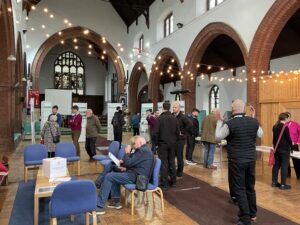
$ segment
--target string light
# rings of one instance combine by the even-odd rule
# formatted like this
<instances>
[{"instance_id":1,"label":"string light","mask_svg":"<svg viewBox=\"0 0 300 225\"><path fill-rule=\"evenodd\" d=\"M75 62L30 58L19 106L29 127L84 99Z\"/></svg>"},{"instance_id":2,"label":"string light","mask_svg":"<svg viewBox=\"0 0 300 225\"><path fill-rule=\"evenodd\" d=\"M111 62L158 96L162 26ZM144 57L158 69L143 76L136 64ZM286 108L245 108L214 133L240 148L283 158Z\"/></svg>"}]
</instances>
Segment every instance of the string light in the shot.
<instances>
[{"instance_id":1,"label":"string light","mask_svg":"<svg viewBox=\"0 0 300 225\"><path fill-rule=\"evenodd\" d=\"M92 49L92 45L90 43L88 47L90 49Z\"/></svg>"},{"instance_id":2,"label":"string light","mask_svg":"<svg viewBox=\"0 0 300 225\"><path fill-rule=\"evenodd\" d=\"M59 43L64 44L64 40L60 40L62 41Z\"/></svg>"},{"instance_id":3,"label":"string light","mask_svg":"<svg viewBox=\"0 0 300 225\"><path fill-rule=\"evenodd\" d=\"M90 51L88 51L88 54L91 55L93 53Z\"/></svg>"},{"instance_id":4,"label":"string light","mask_svg":"<svg viewBox=\"0 0 300 225\"><path fill-rule=\"evenodd\" d=\"M41 27L44 29L47 27L43 24Z\"/></svg>"},{"instance_id":5,"label":"string light","mask_svg":"<svg viewBox=\"0 0 300 225\"><path fill-rule=\"evenodd\" d=\"M9 11L7 12L12 12L12 8L9 7L7 10Z\"/></svg>"},{"instance_id":6,"label":"string light","mask_svg":"<svg viewBox=\"0 0 300 225\"><path fill-rule=\"evenodd\" d=\"M65 24L68 24L69 21L66 19L64 21Z\"/></svg>"},{"instance_id":7,"label":"string light","mask_svg":"<svg viewBox=\"0 0 300 225\"><path fill-rule=\"evenodd\" d=\"M33 4L31 7L32 10L36 10L36 8Z\"/></svg>"},{"instance_id":8,"label":"string light","mask_svg":"<svg viewBox=\"0 0 300 225\"><path fill-rule=\"evenodd\" d=\"M86 35L89 34L89 30L87 29L82 32Z\"/></svg>"},{"instance_id":9,"label":"string light","mask_svg":"<svg viewBox=\"0 0 300 225\"><path fill-rule=\"evenodd\" d=\"M79 47L77 45L74 47L77 51Z\"/></svg>"},{"instance_id":10,"label":"string light","mask_svg":"<svg viewBox=\"0 0 300 225\"><path fill-rule=\"evenodd\" d=\"M62 35L62 32L58 32L58 35Z\"/></svg>"},{"instance_id":11,"label":"string light","mask_svg":"<svg viewBox=\"0 0 300 225\"><path fill-rule=\"evenodd\" d=\"M52 14L51 13L49 17L52 19L54 18L54 15Z\"/></svg>"},{"instance_id":12,"label":"string light","mask_svg":"<svg viewBox=\"0 0 300 225\"><path fill-rule=\"evenodd\" d=\"M48 9L46 8L44 8L44 12L47 13L48 13Z\"/></svg>"}]
</instances>

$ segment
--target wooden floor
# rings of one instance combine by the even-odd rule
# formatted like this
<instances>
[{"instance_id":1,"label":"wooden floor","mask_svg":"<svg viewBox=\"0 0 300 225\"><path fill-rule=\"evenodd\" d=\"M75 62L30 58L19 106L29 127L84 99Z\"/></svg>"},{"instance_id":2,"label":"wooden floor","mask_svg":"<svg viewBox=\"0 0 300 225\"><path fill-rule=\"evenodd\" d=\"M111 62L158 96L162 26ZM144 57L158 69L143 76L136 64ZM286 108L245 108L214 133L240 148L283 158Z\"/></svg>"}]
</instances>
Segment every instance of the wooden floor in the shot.
<instances>
[{"instance_id":1,"label":"wooden floor","mask_svg":"<svg viewBox=\"0 0 300 225\"><path fill-rule=\"evenodd\" d=\"M265 162L264 173L262 171L261 162L257 161L257 180L256 185L258 205L283 216L300 224L300 181L296 180L294 172L292 174L292 178L287 180L292 186L292 190L286 191L282 191L278 189L274 189L270 187L271 177L270 169ZM145 204L140 201L136 208L135 216L131 216L129 208L124 208L120 210L107 209L106 214L101 217L101 224L122 225L149 224L153 225L160 224L172 224L176 225L183 224L188 225L197 224L175 207L167 202L165 202L165 212L161 213L160 203L158 197L156 197L154 203L151 200ZM26 141L21 143L16 152L8 153L10 160L9 186L0 187L0 224L4 225L8 224L19 182L23 179L23 158L22 149L30 142ZM193 166L185 166L186 173L220 188L228 192L227 171L227 162L219 163L220 155L217 150L215 160L218 169L214 171L205 169L201 165ZM81 170L82 178L95 179L98 173L102 170L101 166L95 167L95 163L88 163L88 156L85 152L83 143L81 146ZM201 147L199 144L195 150L195 160L201 162ZM130 134L124 135L125 142L130 139ZM30 172L30 179L33 179L35 175ZM70 140L70 137L64 136L63 140ZM222 160L226 160L224 152ZM232 215L234 219L236 215ZM183 180L178 182L185 182Z\"/></svg>"}]
</instances>

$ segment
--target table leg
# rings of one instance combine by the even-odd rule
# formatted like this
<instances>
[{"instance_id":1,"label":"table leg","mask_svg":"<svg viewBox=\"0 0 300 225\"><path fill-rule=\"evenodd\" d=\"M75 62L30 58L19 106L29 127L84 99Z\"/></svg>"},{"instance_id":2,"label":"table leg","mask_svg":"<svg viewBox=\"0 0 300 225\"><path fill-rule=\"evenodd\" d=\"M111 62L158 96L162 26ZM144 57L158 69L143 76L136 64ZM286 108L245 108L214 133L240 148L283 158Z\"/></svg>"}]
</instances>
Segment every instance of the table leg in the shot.
<instances>
[{"instance_id":1,"label":"table leg","mask_svg":"<svg viewBox=\"0 0 300 225\"><path fill-rule=\"evenodd\" d=\"M38 225L39 210L39 197L35 196L34 199L34 225Z\"/></svg>"}]
</instances>

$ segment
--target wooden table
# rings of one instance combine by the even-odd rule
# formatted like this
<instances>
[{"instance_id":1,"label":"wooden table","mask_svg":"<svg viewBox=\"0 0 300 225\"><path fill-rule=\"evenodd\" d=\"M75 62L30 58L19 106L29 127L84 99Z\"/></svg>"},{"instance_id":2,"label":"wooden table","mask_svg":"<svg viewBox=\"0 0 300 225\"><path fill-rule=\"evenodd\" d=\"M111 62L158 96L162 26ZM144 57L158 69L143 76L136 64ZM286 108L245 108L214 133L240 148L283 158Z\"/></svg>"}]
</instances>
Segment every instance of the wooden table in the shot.
<instances>
[{"instance_id":1,"label":"wooden table","mask_svg":"<svg viewBox=\"0 0 300 225\"><path fill-rule=\"evenodd\" d=\"M49 178L44 176L43 171L41 166L38 171L36 182L34 197L34 225L38 225L39 209L39 202L40 198L51 197L53 193L54 189L58 184L59 183L51 183L49 182ZM69 173L67 168L67 176L65 177L69 177Z\"/></svg>"}]
</instances>

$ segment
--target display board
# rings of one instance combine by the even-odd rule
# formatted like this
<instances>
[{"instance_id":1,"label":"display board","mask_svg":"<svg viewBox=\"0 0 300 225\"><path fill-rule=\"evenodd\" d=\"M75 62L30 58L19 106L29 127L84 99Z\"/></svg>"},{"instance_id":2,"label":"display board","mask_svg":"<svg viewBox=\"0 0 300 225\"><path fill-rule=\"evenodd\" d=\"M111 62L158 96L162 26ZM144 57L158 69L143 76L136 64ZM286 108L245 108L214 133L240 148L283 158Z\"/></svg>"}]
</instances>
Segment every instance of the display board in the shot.
<instances>
[{"instance_id":1,"label":"display board","mask_svg":"<svg viewBox=\"0 0 300 225\"><path fill-rule=\"evenodd\" d=\"M59 109L58 112L63 115L71 115L72 99L72 90L51 89L45 89L45 101L50 102L51 102L53 106L56 105L57 105Z\"/></svg>"},{"instance_id":2,"label":"display board","mask_svg":"<svg viewBox=\"0 0 300 225\"><path fill-rule=\"evenodd\" d=\"M122 103L108 103L107 108L107 113L108 111L107 116L107 140L114 140L113 127L111 123L113 117L115 112L116 112L116 109L118 106L122 108Z\"/></svg>"},{"instance_id":3,"label":"display board","mask_svg":"<svg viewBox=\"0 0 300 225\"><path fill-rule=\"evenodd\" d=\"M30 105L31 119L31 134L32 144L35 144L35 121L34 117L35 119L34 112L34 98L30 98L29 103L30 101Z\"/></svg>"},{"instance_id":4,"label":"display board","mask_svg":"<svg viewBox=\"0 0 300 225\"><path fill-rule=\"evenodd\" d=\"M44 126L44 125L48 120L49 115L52 113L52 104L51 102L43 101L41 103L41 130Z\"/></svg>"},{"instance_id":5,"label":"display board","mask_svg":"<svg viewBox=\"0 0 300 225\"><path fill-rule=\"evenodd\" d=\"M78 106L80 114L82 115L82 124L81 133L79 138L79 142L85 142L86 140L86 126L87 122L86 113L87 107L87 103L83 103L75 102L74 101L73 106L76 105Z\"/></svg>"},{"instance_id":6,"label":"display board","mask_svg":"<svg viewBox=\"0 0 300 225\"><path fill-rule=\"evenodd\" d=\"M148 143L150 140L149 128L148 123L146 119L146 111L149 109L153 110L153 103L145 103L141 104L141 116L140 131L140 135L145 138Z\"/></svg>"}]
</instances>

